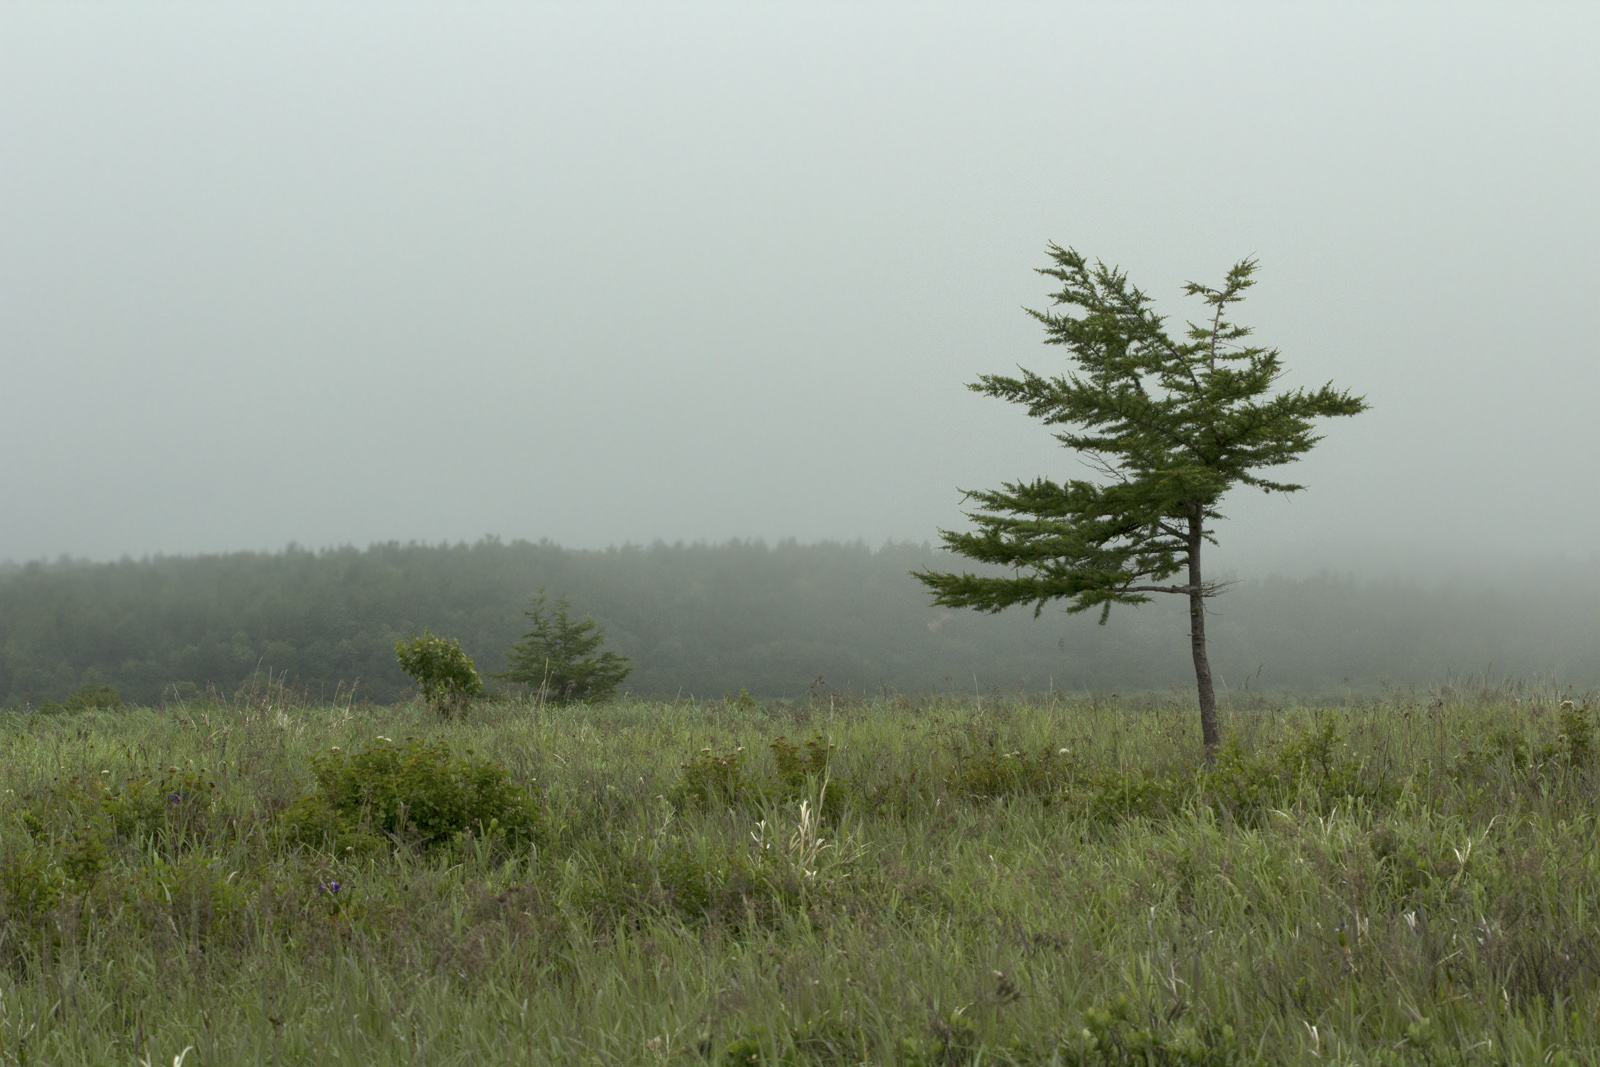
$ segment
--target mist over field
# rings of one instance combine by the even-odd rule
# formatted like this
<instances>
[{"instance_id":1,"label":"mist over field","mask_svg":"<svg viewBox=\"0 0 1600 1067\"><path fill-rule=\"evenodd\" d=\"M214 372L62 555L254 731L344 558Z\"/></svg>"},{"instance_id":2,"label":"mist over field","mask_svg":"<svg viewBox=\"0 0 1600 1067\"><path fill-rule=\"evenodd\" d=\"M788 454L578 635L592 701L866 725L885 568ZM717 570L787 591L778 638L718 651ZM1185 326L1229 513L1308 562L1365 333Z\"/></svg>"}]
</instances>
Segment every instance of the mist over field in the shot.
<instances>
[{"instance_id":1,"label":"mist over field","mask_svg":"<svg viewBox=\"0 0 1600 1067\"><path fill-rule=\"evenodd\" d=\"M1591 312L1600 283L1600 80L1593 59L1600 9L1584 4L697 5L6 5L0 22L0 561L0 599L32 586L128 599L122 578L302 566L228 554L359 545L548 541L576 553L681 542L683 559L796 540L817 566L841 545L919 545L963 527L960 490L1089 472L1021 411L965 390L978 374L1064 368L1023 308L1047 306L1047 241L1123 266L1177 328L1202 312L1182 283L1216 283L1237 259L1257 256L1262 271L1238 317L1284 354L1287 386L1333 383L1371 402L1286 473L1309 488L1289 498L1235 490L1207 566L1246 582L1218 603L1213 645L1225 681L1266 661L1285 686L1414 678L1444 669L1593 674L1600 644L1594 589L1600 450L1590 406L1600 387ZM1187 666L1175 604L1119 613L1111 628L962 614L840 681L922 686L987 665L996 685L1050 683L1066 632L1081 649L1073 685L1180 684ZM149 612L69 598L10 626L11 699L54 697L91 669L147 692L174 681L239 685L275 640L297 649L281 668L323 683L343 676L305 660L308 628L210 633L239 654L189 662L182 649L42 651L88 639L100 614ZM653 690L792 692L806 655L757 683L756 669L669 662L630 601L570 583L652 673ZM926 595L906 580L854 605L825 642L886 612L910 635L925 625ZM526 583L486 590L476 633L491 660L513 633ZM1295 621L1326 617L1331 602L1348 605L1348 655ZM407 625L446 625L418 610L365 620L371 641ZM926 644L948 632L972 636L961 651ZM349 669L372 682L378 667L356 655Z\"/></svg>"}]
</instances>

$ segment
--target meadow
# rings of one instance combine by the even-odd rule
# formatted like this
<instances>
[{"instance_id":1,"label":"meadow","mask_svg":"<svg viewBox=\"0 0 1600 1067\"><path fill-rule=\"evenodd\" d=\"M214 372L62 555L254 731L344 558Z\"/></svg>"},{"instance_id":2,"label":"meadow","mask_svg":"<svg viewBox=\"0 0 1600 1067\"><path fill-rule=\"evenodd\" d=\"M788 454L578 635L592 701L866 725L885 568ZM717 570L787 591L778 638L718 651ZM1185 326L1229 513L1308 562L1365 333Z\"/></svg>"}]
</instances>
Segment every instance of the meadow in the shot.
<instances>
[{"instance_id":1,"label":"meadow","mask_svg":"<svg viewBox=\"0 0 1600 1067\"><path fill-rule=\"evenodd\" d=\"M423 705L309 705L278 687L143 708L0 714L0 1064L1057 1064L1547 1064L1600 1062L1600 744L1584 697L1550 688L1449 687L1341 708L1286 707L1266 699L1224 710L1229 742L1212 766L1201 760L1192 703L1058 694L644 702L589 707L487 702L447 722Z\"/></svg>"}]
</instances>

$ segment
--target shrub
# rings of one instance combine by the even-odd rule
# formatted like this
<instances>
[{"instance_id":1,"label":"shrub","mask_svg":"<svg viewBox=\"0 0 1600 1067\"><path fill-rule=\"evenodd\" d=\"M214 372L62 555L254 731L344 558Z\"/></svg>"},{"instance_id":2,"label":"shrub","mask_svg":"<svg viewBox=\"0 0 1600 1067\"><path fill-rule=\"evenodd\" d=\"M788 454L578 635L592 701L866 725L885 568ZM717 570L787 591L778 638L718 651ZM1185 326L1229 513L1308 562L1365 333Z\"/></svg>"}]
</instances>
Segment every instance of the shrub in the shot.
<instances>
[{"instance_id":1,"label":"shrub","mask_svg":"<svg viewBox=\"0 0 1600 1067\"><path fill-rule=\"evenodd\" d=\"M669 797L677 806L745 807L759 802L760 790L745 768L745 749L741 747L719 755L709 747L703 749L680 767L679 779Z\"/></svg>"},{"instance_id":2,"label":"shrub","mask_svg":"<svg viewBox=\"0 0 1600 1067\"><path fill-rule=\"evenodd\" d=\"M850 780L833 775L831 764L835 747L818 732L798 746L780 735L768 746L774 758L779 781L769 793L791 800L809 797L817 789L818 816L832 822L842 815L844 808L857 794Z\"/></svg>"},{"instance_id":3,"label":"shrub","mask_svg":"<svg viewBox=\"0 0 1600 1067\"><path fill-rule=\"evenodd\" d=\"M151 773L130 777L117 792L108 792L101 801L102 810L108 815L117 835L132 838L141 833L150 834L165 829L185 833L202 828L215 792L215 782L195 769L170 767L159 777Z\"/></svg>"},{"instance_id":4,"label":"shrub","mask_svg":"<svg viewBox=\"0 0 1600 1067\"><path fill-rule=\"evenodd\" d=\"M1502 772L1497 768L1503 768L1514 773L1526 770L1541 755L1553 755L1553 753L1537 753L1532 750L1520 725L1508 725L1489 730L1486 736L1475 735L1469 736L1463 751L1455 757L1449 769L1451 774L1460 783L1485 782Z\"/></svg>"},{"instance_id":5,"label":"shrub","mask_svg":"<svg viewBox=\"0 0 1600 1067\"><path fill-rule=\"evenodd\" d=\"M409 737L402 746L378 737L363 751L352 755L335 748L312 759L317 789L292 803L285 817L288 828L299 839L316 844L365 849L382 845L384 837L430 847L449 842L461 835L489 836L514 847L541 838L542 813L536 796L512 782L507 771L496 762L454 755L444 740L433 743Z\"/></svg>"},{"instance_id":6,"label":"shrub","mask_svg":"<svg viewBox=\"0 0 1600 1067\"><path fill-rule=\"evenodd\" d=\"M534 627L514 644L508 656L509 668L495 677L535 687L541 699L558 703L577 702L598 703L612 698L618 686L632 671L629 659L614 652L600 652L605 632L590 616L577 623L570 618L570 607L565 597L558 600L553 612L546 610L546 593L541 589L526 612Z\"/></svg>"},{"instance_id":7,"label":"shrub","mask_svg":"<svg viewBox=\"0 0 1600 1067\"><path fill-rule=\"evenodd\" d=\"M1284 789L1278 766L1264 753L1246 752L1237 736L1231 736L1217 754L1211 769L1200 774L1200 786L1212 806L1244 825L1255 825L1271 809L1283 803Z\"/></svg>"},{"instance_id":8,"label":"shrub","mask_svg":"<svg viewBox=\"0 0 1600 1067\"><path fill-rule=\"evenodd\" d=\"M1094 1065L1109 1067L1179 1067L1234 1067L1261 1062L1236 1035L1232 1027L1206 1021L1195 1027L1180 1023L1167 1032L1159 1031L1150 1021L1141 1019L1126 995L1119 995L1107 1008L1090 1008L1084 1012L1083 1025L1073 1041L1059 1045L1051 1062L1076 1067Z\"/></svg>"},{"instance_id":9,"label":"shrub","mask_svg":"<svg viewBox=\"0 0 1600 1067\"><path fill-rule=\"evenodd\" d=\"M48 702L40 706L39 712L46 713L75 712L94 709L122 710L124 706L117 688L113 685L88 683L60 703Z\"/></svg>"},{"instance_id":10,"label":"shrub","mask_svg":"<svg viewBox=\"0 0 1600 1067\"><path fill-rule=\"evenodd\" d=\"M955 759L949 774L950 788L959 795L977 798L992 798L1027 794L1049 799L1059 795L1072 776L1066 753L1046 749L1036 755L1021 749L1005 750L1000 747L998 735L993 733L980 743L978 732L974 727L967 727L965 743L957 742L954 752Z\"/></svg>"},{"instance_id":11,"label":"shrub","mask_svg":"<svg viewBox=\"0 0 1600 1067\"><path fill-rule=\"evenodd\" d=\"M0 921L8 919L31 925L55 905L67 888L67 875L45 849L35 848L23 850L11 850L0 863Z\"/></svg>"},{"instance_id":12,"label":"shrub","mask_svg":"<svg viewBox=\"0 0 1600 1067\"><path fill-rule=\"evenodd\" d=\"M769 744L777 773L775 778L757 777L748 770L743 746L720 754L706 747L681 766L678 781L669 797L675 805L756 810L766 801L783 801L810 798L825 780L827 790L821 795L822 815L829 819L838 816L851 792L849 782L831 777L830 764L834 747L819 733L799 745L780 735Z\"/></svg>"},{"instance_id":13,"label":"shrub","mask_svg":"<svg viewBox=\"0 0 1600 1067\"><path fill-rule=\"evenodd\" d=\"M191 854L171 862L161 858L127 872L119 888L122 901L149 929L180 931L192 939L192 944L203 945L222 939L236 942L255 917L250 909L248 897L217 857Z\"/></svg>"},{"instance_id":14,"label":"shrub","mask_svg":"<svg viewBox=\"0 0 1600 1067\"><path fill-rule=\"evenodd\" d=\"M750 921L758 923L771 920L776 914L776 888L752 868L745 856L715 848L704 851L679 838L673 838L656 858L654 874L661 891L663 904L685 922L693 924L716 918L735 931Z\"/></svg>"},{"instance_id":15,"label":"shrub","mask_svg":"<svg viewBox=\"0 0 1600 1067\"><path fill-rule=\"evenodd\" d=\"M1558 719L1560 728L1561 754L1571 766L1579 767L1586 766L1593 760L1594 749L1593 724L1589 718L1590 706L1586 703L1577 708L1570 699L1561 703Z\"/></svg>"},{"instance_id":16,"label":"shrub","mask_svg":"<svg viewBox=\"0 0 1600 1067\"><path fill-rule=\"evenodd\" d=\"M466 707L470 701L483 695L483 685L472 661L456 640L433 636L426 628L422 636L395 642L396 657L403 670L416 682L426 700L443 716L448 717Z\"/></svg>"},{"instance_id":17,"label":"shrub","mask_svg":"<svg viewBox=\"0 0 1600 1067\"><path fill-rule=\"evenodd\" d=\"M571 906L599 929L615 928L620 921L632 926L649 916L667 917L693 927L713 922L731 934L771 925L801 901L801 883L768 866L759 853L714 839L695 839L676 834L659 838L650 849L596 854L566 898Z\"/></svg>"},{"instance_id":18,"label":"shrub","mask_svg":"<svg viewBox=\"0 0 1600 1067\"><path fill-rule=\"evenodd\" d=\"M1280 767L1299 784L1309 787L1322 799L1333 800L1356 795L1361 792L1360 779L1361 764L1358 760L1338 755L1344 741L1331 718L1324 718L1318 725L1307 728L1280 750L1278 760Z\"/></svg>"},{"instance_id":19,"label":"shrub","mask_svg":"<svg viewBox=\"0 0 1600 1067\"><path fill-rule=\"evenodd\" d=\"M1074 786L1068 794L1068 802L1094 823L1111 823L1132 818L1157 819L1170 815L1181 807L1183 798L1192 787L1189 782L1170 775L1159 775L1147 771L1133 772L1107 770Z\"/></svg>"},{"instance_id":20,"label":"shrub","mask_svg":"<svg viewBox=\"0 0 1600 1067\"><path fill-rule=\"evenodd\" d=\"M1414 903L1420 898L1430 903L1437 903L1437 894L1462 872L1463 862L1446 846L1425 839L1419 840L1407 836L1385 824L1380 824L1369 834L1368 842L1386 890L1398 904Z\"/></svg>"},{"instance_id":21,"label":"shrub","mask_svg":"<svg viewBox=\"0 0 1600 1067\"><path fill-rule=\"evenodd\" d=\"M36 841L44 841L100 814L101 807L108 794L106 786L99 776L74 776L56 780L42 788L22 796L19 815L22 825Z\"/></svg>"},{"instance_id":22,"label":"shrub","mask_svg":"<svg viewBox=\"0 0 1600 1067\"><path fill-rule=\"evenodd\" d=\"M1332 720L1324 720L1299 732L1275 752L1245 752L1237 738L1230 738L1219 751L1212 769L1201 774L1201 789L1213 805L1243 824L1256 824L1270 809L1286 807L1298 802L1320 812L1357 796L1379 806L1393 802L1398 792L1394 785L1362 783L1360 761L1340 755L1344 743Z\"/></svg>"}]
</instances>

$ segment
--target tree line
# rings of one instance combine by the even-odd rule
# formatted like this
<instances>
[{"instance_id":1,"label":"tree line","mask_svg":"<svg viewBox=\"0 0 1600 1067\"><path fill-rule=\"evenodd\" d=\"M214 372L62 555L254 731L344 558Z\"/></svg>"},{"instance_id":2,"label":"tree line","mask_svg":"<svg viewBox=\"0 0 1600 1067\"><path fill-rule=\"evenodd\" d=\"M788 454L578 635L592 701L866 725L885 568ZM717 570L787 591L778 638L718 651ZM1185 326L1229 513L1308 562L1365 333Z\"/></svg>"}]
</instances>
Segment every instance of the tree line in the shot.
<instances>
[{"instance_id":1,"label":"tree line","mask_svg":"<svg viewBox=\"0 0 1600 1067\"><path fill-rule=\"evenodd\" d=\"M0 704L16 707L63 699L87 682L116 686L127 701L149 704L210 685L225 693L270 673L319 697L349 696L388 704L413 692L395 657L395 642L429 630L458 640L485 673L502 672L528 621L523 613L540 589L569 598L576 616L592 615L605 629L607 646L633 661L625 689L637 694L713 698L742 689L761 698L802 696L812 687L863 692L1009 688L1123 691L1193 688L1184 606L1158 603L1113 613L1108 625L1048 608L1038 621L1025 609L993 615L936 607L910 572L948 566L949 554L917 544L745 542L574 550L551 544L487 539L474 544L399 544L117 561L36 563L0 569ZM1582 686L1600 682L1600 564L1539 578L1469 589L1321 577L1243 581L1209 620L1221 693L1236 693L1246 685L1307 692L1438 681L1451 672L1550 677Z\"/></svg>"}]
</instances>

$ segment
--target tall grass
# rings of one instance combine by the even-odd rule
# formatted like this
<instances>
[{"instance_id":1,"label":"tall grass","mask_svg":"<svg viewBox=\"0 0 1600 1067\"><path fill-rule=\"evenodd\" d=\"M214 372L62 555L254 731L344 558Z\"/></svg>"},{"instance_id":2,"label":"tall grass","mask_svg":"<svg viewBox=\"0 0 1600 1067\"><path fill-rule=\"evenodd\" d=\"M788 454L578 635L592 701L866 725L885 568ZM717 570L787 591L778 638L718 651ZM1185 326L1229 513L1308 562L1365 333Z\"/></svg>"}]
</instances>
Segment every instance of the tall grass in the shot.
<instances>
[{"instance_id":1,"label":"tall grass","mask_svg":"<svg viewBox=\"0 0 1600 1067\"><path fill-rule=\"evenodd\" d=\"M166 707L0 718L0 1064L46 1063L195 1064L1494 1063L1600 1063L1600 784L1584 700L1553 691L1466 686L1339 709L1248 707L1230 713L1230 744L1212 768L1198 762L1194 711L1178 701L1011 697L620 704L596 708L488 704L445 722L423 707L303 706L280 688ZM296 814L319 797L315 761L335 747L356 758L410 736L478 771L496 762L514 799L538 809L525 834L482 819L424 836L374 810L319 836L300 832Z\"/></svg>"}]
</instances>

